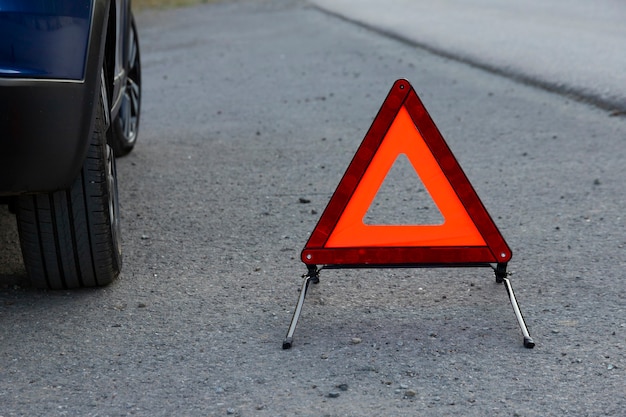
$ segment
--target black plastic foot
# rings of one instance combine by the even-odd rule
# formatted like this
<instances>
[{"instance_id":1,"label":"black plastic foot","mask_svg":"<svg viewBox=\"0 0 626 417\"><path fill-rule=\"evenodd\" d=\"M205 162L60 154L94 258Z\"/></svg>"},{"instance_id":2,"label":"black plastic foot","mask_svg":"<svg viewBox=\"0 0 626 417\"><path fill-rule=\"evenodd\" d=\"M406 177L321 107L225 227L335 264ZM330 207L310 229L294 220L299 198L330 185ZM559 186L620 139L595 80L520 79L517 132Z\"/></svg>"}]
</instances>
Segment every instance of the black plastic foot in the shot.
<instances>
[{"instance_id":1,"label":"black plastic foot","mask_svg":"<svg viewBox=\"0 0 626 417\"><path fill-rule=\"evenodd\" d=\"M283 350L286 350L291 348L292 347L293 339L292 337L287 337L283 342L282 346Z\"/></svg>"},{"instance_id":2,"label":"black plastic foot","mask_svg":"<svg viewBox=\"0 0 626 417\"><path fill-rule=\"evenodd\" d=\"M530 349L534 348L535 344L535 343L531 337L524 337L524 347Z\"/></svg>"},{"instance_id":3,"label":"black plastic foot","mask_svg":"<svg viewBox=\"0 0 626 417\"><path fill-rule=\"evenodd\" d=\"M497 264L495 270L494 270L496 278L496 283L503 283L504 279L508 275L506 270L507 268L507 264L505 263L501 263L503 264Z\"/></svg>"}]
</instances>

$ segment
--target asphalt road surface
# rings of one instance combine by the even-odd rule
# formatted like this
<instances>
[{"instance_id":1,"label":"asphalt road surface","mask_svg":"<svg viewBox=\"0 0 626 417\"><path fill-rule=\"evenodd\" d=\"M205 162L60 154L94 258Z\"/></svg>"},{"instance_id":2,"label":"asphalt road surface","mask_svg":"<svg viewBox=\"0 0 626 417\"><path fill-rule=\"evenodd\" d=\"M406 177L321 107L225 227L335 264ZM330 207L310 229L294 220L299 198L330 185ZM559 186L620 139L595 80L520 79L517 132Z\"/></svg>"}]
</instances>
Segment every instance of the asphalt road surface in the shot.
<instances>
[{"instance_id":1,"label":"asphalt road surface","mask_svg":"<svg viewBox=\"0 0 626 417\"><path fill-rule=\"evenodd\" d=\"M567 94L613 111L626 111L626 77L623 70L626 66L626 25L626 3L613 0L597 0L592 2L581 0L455 0L436 2L420 0L311 0L315 5L333 14L425 48L435 53L562 94Z\"/></svg>"},{"instance_id":2,"label":"asphalt road surface","mask_svg":"<svg viewBox=\"0 0 626 417\"><path fill-rule=\"evenodd\" d=\"M25 272L19 257L14 221L3 207L0 217L0 416L461 416L618 416L626 410L625 295L626 117L451 60L329 15L301 0L242 0L167 11L147 11L137 16L142 45L144 101L140 141L133 153L119 162L125 258L123 274L113 285L98 290L46 292L21 284ZM513 251L511 281L537 347L526 350L505 290L487 268L322 270L321 283L310 288L291 351L281 349L306 268L299 259L300 252L395 79L407 78L413 85ZM377 216L407 211L419 195L413 174L390 185Z\"/></svg>"}]
</instances>

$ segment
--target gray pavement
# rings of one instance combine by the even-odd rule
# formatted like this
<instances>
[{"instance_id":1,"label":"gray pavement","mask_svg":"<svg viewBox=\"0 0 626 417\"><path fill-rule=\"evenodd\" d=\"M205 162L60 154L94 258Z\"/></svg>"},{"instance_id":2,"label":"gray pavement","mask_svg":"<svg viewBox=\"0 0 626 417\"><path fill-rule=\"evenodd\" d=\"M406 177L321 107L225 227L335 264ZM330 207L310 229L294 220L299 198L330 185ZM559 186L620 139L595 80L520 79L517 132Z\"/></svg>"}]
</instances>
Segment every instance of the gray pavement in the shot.
<instances>
[{"instance_id":1,"label":"gray pavement","mask_svg":"<svg viewBox=\"0 0 626 417\"><path fill-rule=\"evenodd\" d=\"M439 1L417 0L310 0L321 9L443 55L558 92L591 102L609 110L626 111L626 6L626 2L615 0L586 1L582 0L510 0L459 0Z\"/></svg>"},{"instance_id":2,"label":"gray pavement","mask_svg":"<svg viewBox=\"0 0 626 417\"><path fill-rule=\"evenodd\" d=\"M139 143L133 153L118 161L125 265L120 280L100 290L48 292L13 284L23 278L14 221L3 206L0 215L0 416L234 416L247 417L430 416L503 417L620 416L626 408L626 280L626 217L626 119L592 106L433 54L323 13L303 0L237 0L175 10L142 12L137 18L142 46L144 103ZM409 79L513 251L511 280L537 346L526 350L505 291L488 268L373 270L322 270L320 285L311 286L291 351L281 349L305 270L300 252L395 79ZM407 199L419 196L413 171L385 199L380 216L407 208Z\"/></svg>"}]
</instances>

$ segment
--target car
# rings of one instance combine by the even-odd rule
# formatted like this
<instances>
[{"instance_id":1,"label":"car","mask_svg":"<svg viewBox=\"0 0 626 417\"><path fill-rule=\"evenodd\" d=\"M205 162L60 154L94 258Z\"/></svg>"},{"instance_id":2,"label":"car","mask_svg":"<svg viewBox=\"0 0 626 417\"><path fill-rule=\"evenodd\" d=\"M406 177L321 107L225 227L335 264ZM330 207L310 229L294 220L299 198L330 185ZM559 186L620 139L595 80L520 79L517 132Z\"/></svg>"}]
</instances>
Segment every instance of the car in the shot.
<instances>
[{"instance_id":1,"label":"car","mask_svg":"<svg viewBox=\"0 0 626 417\"><path fill-rule=\"evenodd\" d=\"M34 286L52 289L86 288L107 285L118 277L122 263L116 158L128 154L135 146L139 127L141 100L141 65L138 34L129 0L48 0L42 1L0 0L0 200L15 214L23 260L29 279Z\"/></svg>"}]
</instances>

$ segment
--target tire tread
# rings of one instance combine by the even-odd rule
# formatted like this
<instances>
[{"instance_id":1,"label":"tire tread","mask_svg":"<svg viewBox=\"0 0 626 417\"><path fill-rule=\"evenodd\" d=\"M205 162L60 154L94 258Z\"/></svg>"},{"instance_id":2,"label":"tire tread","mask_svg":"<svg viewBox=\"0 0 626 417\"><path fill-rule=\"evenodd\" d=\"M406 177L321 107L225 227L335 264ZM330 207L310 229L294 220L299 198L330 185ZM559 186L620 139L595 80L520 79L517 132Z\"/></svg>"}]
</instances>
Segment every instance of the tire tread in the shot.
<instances>
[{"instance_id":1,"label":"tire tread","mask_svg":"<svg viewBox=\"0 0 626 417\"><path fill-rule=\"evenodd\" d=\"M86 160L80 173L69 189L48 193L22 196L18 198L16 210L19 236L25 265L32 284L38 287L54 289L67 289L102 286L110 283L118 276L121 266L121 260L111 228L108 204L109 193L116 190L109 190L105 174L107 149L102 113L103 107L99 104Z\"/></svg>"}]
</instances>

